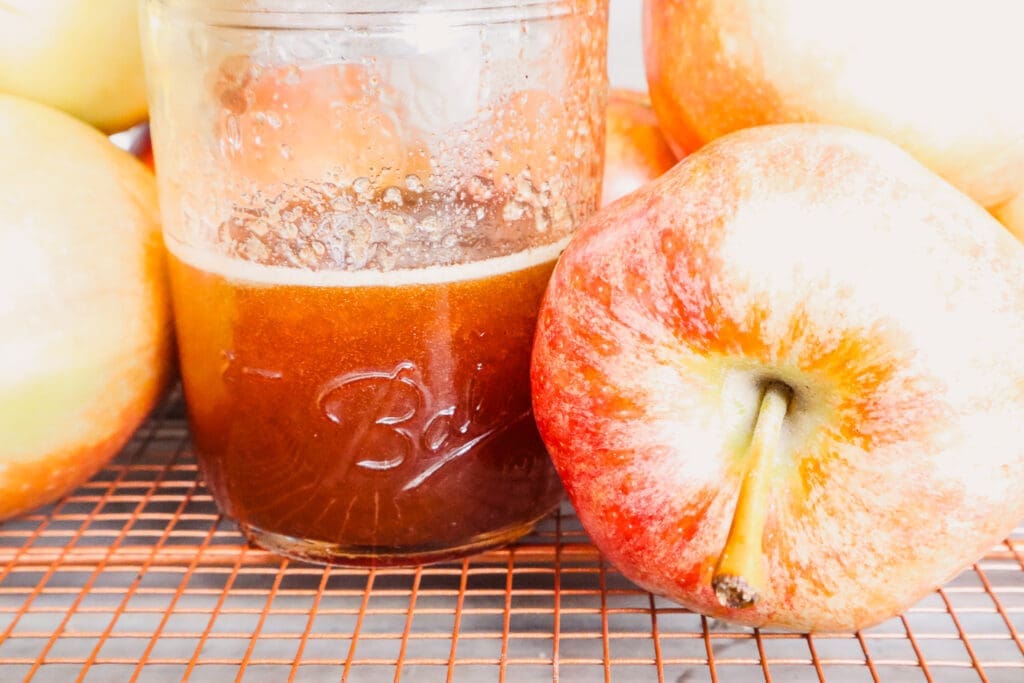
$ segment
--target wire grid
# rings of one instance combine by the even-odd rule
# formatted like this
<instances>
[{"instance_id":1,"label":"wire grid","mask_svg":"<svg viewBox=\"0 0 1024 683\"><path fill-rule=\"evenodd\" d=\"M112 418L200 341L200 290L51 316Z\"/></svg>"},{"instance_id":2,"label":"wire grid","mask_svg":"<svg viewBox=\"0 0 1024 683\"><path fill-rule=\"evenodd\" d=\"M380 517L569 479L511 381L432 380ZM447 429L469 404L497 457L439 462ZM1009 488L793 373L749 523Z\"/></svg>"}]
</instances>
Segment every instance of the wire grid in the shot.
<instances>
[{"instance_id":1,"label":"wire grid","mask_svg":"<svg viewBox=\"0 0 1024 683\"><path fill-rule=\"evenodd\" d=\"M138 432L122 454L91 481L54 505L0 526L0 680L65 681L467 681L953 681L1024 681L1024 529L1020 529L973 567L899 617L862 633L806 636L736 628L704 618L635 587L602 560L567 505L517 545L460 561L412 569L327 568L286 560L247 545L235 526L221 516L200 482L177 394Z\"/></svg>"}]
</instances>

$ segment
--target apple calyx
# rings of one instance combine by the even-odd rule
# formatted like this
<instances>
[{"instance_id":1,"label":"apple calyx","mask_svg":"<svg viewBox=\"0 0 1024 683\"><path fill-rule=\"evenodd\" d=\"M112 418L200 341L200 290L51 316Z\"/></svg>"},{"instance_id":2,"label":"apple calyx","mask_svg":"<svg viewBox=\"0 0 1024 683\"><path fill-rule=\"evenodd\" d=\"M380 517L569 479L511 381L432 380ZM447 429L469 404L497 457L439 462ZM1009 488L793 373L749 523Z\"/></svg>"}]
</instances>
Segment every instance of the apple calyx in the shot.
<instances>
[{"instance_id":1,"label":"apple calyx","mask_svg":"<svg viewBox=\"0 0 1024 683\"><path fill-rule=\"evenodd\" d=\"M732 522L725 546L720 556L712 578L712 586L719 602L723 607L746 608L755 604L767 590L767 581L762 554L762 545L772 479L770 469L775 458L782 426L792 397L792 389L780 381L769 381L765 387L747 453L747 468L743 478Z\"/></svg>"}]
</instances>

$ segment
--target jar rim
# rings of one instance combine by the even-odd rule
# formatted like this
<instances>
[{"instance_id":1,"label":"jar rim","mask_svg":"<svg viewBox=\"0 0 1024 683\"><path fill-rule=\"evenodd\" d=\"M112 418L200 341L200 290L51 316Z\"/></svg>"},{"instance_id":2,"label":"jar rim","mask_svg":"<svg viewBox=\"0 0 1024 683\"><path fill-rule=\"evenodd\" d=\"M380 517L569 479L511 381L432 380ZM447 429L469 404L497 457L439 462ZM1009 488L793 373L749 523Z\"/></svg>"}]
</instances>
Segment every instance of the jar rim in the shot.
<instances>
[{"instance_id":1,"label":"jar rim","mask_svg":"<svg viewBox=\"0 0 1024 683\"><path fill-rule=\"evenodd\" d=\"M355 26L402 26L419 21L426 15L456 24L480 24L514 20L529 20L577 14L591 14L599 10L606 10L609 0L147 0L150 6L188 13L195 18L214 24L237 27L265 28L320 29L351 28Z\"/></svg>"}]
</instances>

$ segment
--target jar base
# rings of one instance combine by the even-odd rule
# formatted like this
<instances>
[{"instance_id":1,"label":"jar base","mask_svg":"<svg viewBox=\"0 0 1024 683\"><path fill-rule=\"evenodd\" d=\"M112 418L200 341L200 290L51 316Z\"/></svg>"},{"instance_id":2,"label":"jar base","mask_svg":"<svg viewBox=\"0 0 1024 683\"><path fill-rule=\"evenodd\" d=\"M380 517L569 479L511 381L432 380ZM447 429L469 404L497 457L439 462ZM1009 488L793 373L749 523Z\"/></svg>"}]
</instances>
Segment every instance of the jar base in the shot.
<instances>
[{"instance_id":1,"label":"jar base","mask_svg":"<svg viewBox=\"0 0 1024 683\"><path fill-rule=\"evenodd\" d=\"M255 526L240 524L241 530L251 543L273 553L293 559L317 564L362 567L409 567L459 559L506 545L529 533L543 519L549 515L550 511L526 523L479 535L458 546L398 548L385 551L359 546L353 546L293 537L261 529Z\"/></svg>"}]
</instances>

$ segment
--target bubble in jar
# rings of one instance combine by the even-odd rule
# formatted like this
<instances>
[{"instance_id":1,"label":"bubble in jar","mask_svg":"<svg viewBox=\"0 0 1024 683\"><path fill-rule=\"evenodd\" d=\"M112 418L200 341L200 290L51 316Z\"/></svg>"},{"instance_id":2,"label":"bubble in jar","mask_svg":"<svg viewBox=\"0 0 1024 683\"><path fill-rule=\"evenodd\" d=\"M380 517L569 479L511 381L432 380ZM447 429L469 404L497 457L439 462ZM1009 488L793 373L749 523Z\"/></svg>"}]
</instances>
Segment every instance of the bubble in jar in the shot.
<instances>
[{"instance_id":1,"label":"bubble in jar","mask_svg":"<svg viewBox=\"0 0 1024 683\"><path fill-rule=\"evenodd\" d=\"M245 243L244 248L248 260L259 262L263 261L269 256L269 251L262 241L252 235Z\"/></svg>"},{"instance_id":2,"label":"bubble in jar","mask_svg":"<svg viewBox=\"0 0 1024 683\"><path fill-rule=\"evenodd\" d=\"M270 229L270 224L264 219L258 218L253 220L249 224L249 229L252 234L261 237L269 233Z\"/></svg>"},{"instance_id":3,"label":"bubble in jar","mask_svg":"<svg viewBox=\"0 0 1024 683\"><path fill-rule=\"evenodd\" d=\"M415 193L421 193L424 188L422 182L418 176L414 174L406 175L405 181L407 189Z\"/></svg>"},{"instance_id":4,"label":"bubble in jar","mask_svg":"<svg viewBox=\"0 0 1024 683\"><path fill-rule=\"evenodd\" d=\"M405 237L411 233L413 227L413 223L412 219L407 217L400 213L396 212L388 212L385 216L385 222L389 230L394 234L401 237Z\"/></svg>"},{"instance_id":5,"label":"bubble in jar","mask_svg":"<svg viewBox=\"0 0 1024 683\"><path fill-rule=\"evenodd\" d=\"M347 213L353 210L353 207L351 199L346 193L340 193L332 198L330 202L331 209L335 212L342 213Z\"/></svg>"},{"instance_id":6,"label":"bubble in jar","mask_svg":"<svg viewBox=\"0 0 1024 683\"><path fill-rule=\"evenodd\" d=\"M279 227L277 231L278 236L282 239L289 240L295 239L298 235L299 231L298 226L292 222L284 222ZM309 223L309 220L305 220L301 223Z\"/></svg>"},{"instance_id":7,"label":"bubble in jar","mask_svg":"<svg viewBox=\"0 0 1024 683\"><path fill-rule=\"evenodd\" d=\"M546 233L550 225L550 220L544 212L537 212L534 219L536 232L542 234Z\"/></svg>"},{"instance_id":8,"label":"bubble in jar","mask_svg":"<svg viewBox=\"0 0 1024 683\"><path fill-rule=\"evenodd\" d=\"M372 187L372 181L367 177L364 176L357 178L353 181L352 186L353 191L361 198L368 196Z\"/></svg>"},{"instance_id":9,"label":"bubble in jar","mask_svg":"<svg viewBox=\"0 0 1024 683\"><path fill-rule=\"evenodd\" d=\"M224 130L224 134L222 138L222 143L228 147L232 151L236 152L240 150L242 145L241 137L241 133L237 116L232 114L227 116L225 120Z\"/></svg>"},{"instance_id":10,"label":"bubble in jar","mask_svg":"<svg viewBox=\"0 0 1024 683\"><path fill-rule=\"evenodd\" d=\"M435 216L428 216L419 221L419 226L424 232L431 233L435 233L440 231L444 228L439 219Z\"/></svg>"},{"instance_id":11,"label":"bubble in jar","mask_svg":"<svg viewBox=\"0 0 1024 683\"><path fill-rule=\"evenodd\" d=\"M526 208L524 204L513 199L505 204L502 211L502 218L506 221L512 222L522 219L525 213Z\"/></svg>"},{"instance_id":12,"label":"bubble in jar","mask_svg":"<svg viewBox=\"0 0 1024 683\"><path fill-rule=\"evenodd\" d=\"M493 195L493 185L487 178L477 175L471 177L467 183L467 189L471 197L477 201L485 201L490 199Z\"/></svg>"}]
</instances>

